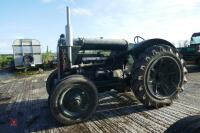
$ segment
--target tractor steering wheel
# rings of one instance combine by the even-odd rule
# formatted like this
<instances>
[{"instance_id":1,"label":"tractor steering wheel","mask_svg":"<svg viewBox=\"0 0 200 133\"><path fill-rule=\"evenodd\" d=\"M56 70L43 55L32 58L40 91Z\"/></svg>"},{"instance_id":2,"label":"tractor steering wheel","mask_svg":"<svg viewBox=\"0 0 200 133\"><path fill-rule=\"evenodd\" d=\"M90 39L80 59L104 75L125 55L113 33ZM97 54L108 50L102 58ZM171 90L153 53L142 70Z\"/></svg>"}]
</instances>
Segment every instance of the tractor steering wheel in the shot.
<instances>
[{"instance_id":1,"label":"tractor steering wheel","mask_svg":"<svg viewBox=\"0 0 200 133\"><path fill-rule=\"evenodd\" d=\"M136 44L140 42L146 40L140 36L135 36L134 39L134 43Z\"/></svg>"}]
</instances>

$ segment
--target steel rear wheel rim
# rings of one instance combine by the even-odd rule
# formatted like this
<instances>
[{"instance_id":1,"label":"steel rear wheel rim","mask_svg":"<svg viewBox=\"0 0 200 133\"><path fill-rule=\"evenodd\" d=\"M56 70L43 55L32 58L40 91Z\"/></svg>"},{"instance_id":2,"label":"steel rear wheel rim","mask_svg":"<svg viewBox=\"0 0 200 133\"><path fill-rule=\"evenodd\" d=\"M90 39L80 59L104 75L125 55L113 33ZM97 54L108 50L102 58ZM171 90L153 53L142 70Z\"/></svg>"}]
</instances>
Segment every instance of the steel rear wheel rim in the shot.
<instances>
[{"instance_id":1,"label":"steel rear wheel rim","mask_svg":"<svg viewBox=\"0 0 200 133\"><path fill-rule=\"evenodd\" d=\"M170 56L163 56L153 61L150 65L147 72L146 85L148 88L149 93L154 97L159 99L163 99L170 98L177 90L177 86L178 88L181 78L181 70L178 62L177 61L177 60Z\"/></svg>"}]
</instances>

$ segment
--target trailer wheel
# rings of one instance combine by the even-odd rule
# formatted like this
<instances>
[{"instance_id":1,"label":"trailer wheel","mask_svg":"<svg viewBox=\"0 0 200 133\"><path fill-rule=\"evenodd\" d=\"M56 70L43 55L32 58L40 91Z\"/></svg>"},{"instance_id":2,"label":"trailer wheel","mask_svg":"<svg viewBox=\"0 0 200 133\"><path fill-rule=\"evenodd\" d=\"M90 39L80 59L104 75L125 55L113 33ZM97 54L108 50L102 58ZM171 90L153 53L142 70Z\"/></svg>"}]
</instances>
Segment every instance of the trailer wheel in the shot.
<instances>
[{"instance_id":1,"label":"trailer wheel","mask_svg":"<svg viewBox=\"0 0 200 133\"><path fill-rule=\"evenodd\" d=\"M72 75L64 80L63 80L57 85L52 94L50 97L50 109L52 113L52 114L56 120L63 124L67 124L67 125L83 121L83 120L87 120L95 111L98 103L97 89L93 83L89 80L83 76L79 75Z\"/></svg>"},{"instance_id":2,"label":"trailer wheel","mask_svg":"<svg viewBox=\"0 0 200 133\"><path fill-rule=\"evenodd\" d=\"M57 69L55 70L51 73L47 79L46 84L46 90L49 95L50 95L51 92L53 87L55 87L56 83L56 80L55 80L57 77Z\"/></svg>"},{"instance_id":3,"label":"trailer wheel","mask_svg":"<svg viewBox=\"0 0 200 133\"><path fill-rule=\"evenodd\" d=\"M157 108L164 106L169 105L173 102L174 99L178 98L178 93L182 91L183 89L183 84L187 81L185 75L187 72L183 59L181 59L177 51L176 51L172 48L170 46L160 45L155 45L151 47L146 49L145 52L141 54L136 62L133 67L131 84L131 88L135 95L144 105Z\"/></svg>"},{"instance_id":4,"label":"trailer wheel","mask_svg":"<svg viewBox=\"0 0 200 133\"><path fill-rule=\"evenodd\" d=\"M23 55L23 59L24 65L28 66L29 65L32 63L33 63L34 59L33 56L29 55L25 55L24 57Z\"/></svg>"},{"instance_id":5,"label":"trailer wheel","mask_svg":"<svg viewBox=\"0 0 200 133\"><path fill-rule=\"evenodd\" d=\"M194 115L196 116L192 116L186 117L178 121L169 127L165 132L166 133L199 133L200 131L200 115Z\"/></svg>"}]
</instances>

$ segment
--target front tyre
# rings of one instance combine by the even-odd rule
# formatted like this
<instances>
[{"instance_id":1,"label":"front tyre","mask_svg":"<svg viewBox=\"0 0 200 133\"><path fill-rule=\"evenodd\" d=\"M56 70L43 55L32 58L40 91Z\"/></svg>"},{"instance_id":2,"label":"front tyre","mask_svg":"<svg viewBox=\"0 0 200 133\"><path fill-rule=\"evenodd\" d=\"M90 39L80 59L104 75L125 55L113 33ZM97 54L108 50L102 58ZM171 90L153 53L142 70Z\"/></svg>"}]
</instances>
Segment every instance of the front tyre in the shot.
<instances>
[{"instance_id":1,"label":"front tyre","mask_svg":"<svg viewBox=\"0 0 200 133\"><path fill-rule=\"evenodd\" d=\"M187 71L184 65L184 64L183 60L179 57L179 55L174 49L169 46L161 45L155 45L151 47L147 49L146 49L144 53L140 55L139 59L136 62L133 67L132 78L131 83L131 87L133 91L136 96L144 105L158 108L164 106L169 105L172 103L174 99L178 97L178 93L182 90L183 86L183 84L186 80L186 79L185 75Z\"/></svg>"},{"instance_id":2,"label":"front tyre","mask_svg":"<svg viewBox=\"0 0 200 133\"><path fill-rule=\"evenodd\" d=\"M83 76L79 75L73 75L63 80L57 85L50 98L50 108L51 112L56 120L63 124L67 125L79 122L86 120L95 112L98 101L97 90L94 84L89 80Z\"/></svg>"}]
</instances>

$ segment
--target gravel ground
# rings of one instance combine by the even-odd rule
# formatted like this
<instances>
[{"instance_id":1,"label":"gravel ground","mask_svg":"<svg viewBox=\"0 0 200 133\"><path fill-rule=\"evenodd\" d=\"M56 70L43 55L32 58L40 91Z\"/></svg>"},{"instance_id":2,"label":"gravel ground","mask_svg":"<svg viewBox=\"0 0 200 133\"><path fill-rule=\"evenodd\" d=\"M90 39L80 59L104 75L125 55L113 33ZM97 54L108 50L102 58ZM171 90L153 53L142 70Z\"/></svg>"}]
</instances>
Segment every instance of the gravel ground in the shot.
<instances>
[{"instance_id":1,"label":"gravel ground","mask_svg":"<svg viewBox=\"0 0 200 133\"><path fill-rule=\"evenodd\" d=\"M48 74L42 74L26 78L7 80L0 80L0 132L8 133L17 132L53 132L86 133L90 132L92 133L113 132L126 133L130 132L132 133L139 132L137 133L159 132L163 132L171 125L180 119L188 116L193 115L200 114L200 72L199 68L189 67L188 82L185 86L185 90L180 94L180 98L171 106L165 107L158 109L148 109L143 106L131 93L124 93L118 94L114 92L105 93L99 95L99 104L98 108L96 112L89 121L82 123L69 126L65 126L61 125L54 120L49 111L47 104L47 94L45 88L45 82Z\"/></svg>"}]
</instances>

